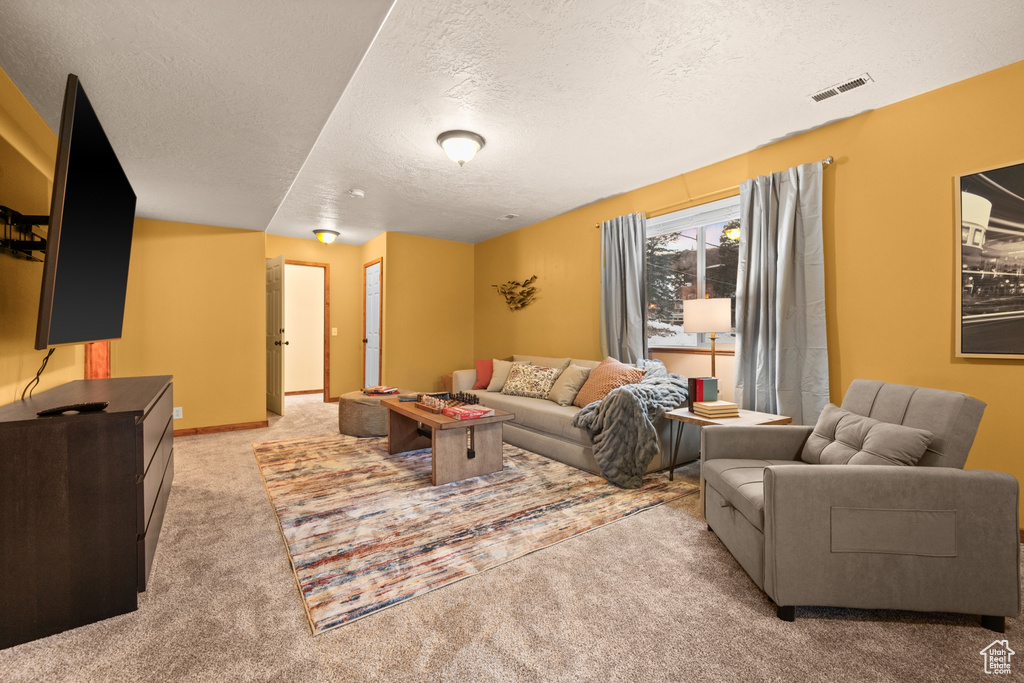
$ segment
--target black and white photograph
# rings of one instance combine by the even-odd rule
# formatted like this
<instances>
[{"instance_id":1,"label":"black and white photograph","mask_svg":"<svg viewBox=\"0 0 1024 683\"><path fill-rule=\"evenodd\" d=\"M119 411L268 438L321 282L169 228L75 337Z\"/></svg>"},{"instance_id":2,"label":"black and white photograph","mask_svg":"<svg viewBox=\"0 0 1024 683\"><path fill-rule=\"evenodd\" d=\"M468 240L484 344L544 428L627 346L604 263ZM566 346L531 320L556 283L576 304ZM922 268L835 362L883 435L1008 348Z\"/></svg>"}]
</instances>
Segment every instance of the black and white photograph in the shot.
<instances>
[{"instance_id":1,"label":"black and white photograph","mask_svg":"<svg viewBox=\"0 0 1024 683\"><path fill-rule=\"evenodd\" d=\"M958 356L1024 358L1024 162L962 176L958 181L961 242L960 261L961 281L958 327Z\"/></svg>"}]
</instances>

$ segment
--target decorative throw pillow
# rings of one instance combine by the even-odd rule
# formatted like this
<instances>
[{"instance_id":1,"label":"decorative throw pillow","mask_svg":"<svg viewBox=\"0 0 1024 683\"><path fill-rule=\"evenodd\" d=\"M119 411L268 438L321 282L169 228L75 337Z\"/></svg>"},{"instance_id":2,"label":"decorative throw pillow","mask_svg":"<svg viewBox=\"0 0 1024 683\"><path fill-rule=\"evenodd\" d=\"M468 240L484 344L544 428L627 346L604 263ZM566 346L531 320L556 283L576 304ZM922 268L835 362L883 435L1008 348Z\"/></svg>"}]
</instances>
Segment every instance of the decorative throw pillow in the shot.
<instances>
[{"instance_id":1,"label":"decorative throw pillow","mask_svg":"<svg viewBox=\"0 0 1024 683\"><path fill-rule=\"evenodd\" d=\"M823 410L801 453L801 458L804 462L819 464L886 465L915 466L925 452L933 437L929 431L883 422L843 410L830 403Z\"/></svg>"},{"instance_id":2,"label":"decorative throw pillow","mask_svg":"<svg viewBox=\"0 0 1024 683\"><path fill-rule=\"evenodd\" d=\"M476 368L477 378L473 388L474 390L487 389L493 373L493 360L476 360Z\"/></svg>"},{"instance_id":3,"label":"decorative throw pillow","mask_svg":"<svg viewBox=\"0 0 1024 683\"><path fill-rule=\"evenodd\" d=\"M509 361L493 359L492 364L493 370L491 378L486 390L490 392L500 392L506 382L514 363ZM530 365L530 363L520 363L523 365Z\"/></svg>"},{"instance_id":4,"label":"decorative throw pillow","mask_svg":"<svg viewBox=\"0 0 1024 683\"><path fill-rule=\"evenodd\" d=\"M558 376L547 396L548 399L562 406L572 405L573 401L581 388L591 373L591 369L576 365L571 365Z\"/></svg>"},{"instance_id":5,"label":"decorative throw pillow","mask_svg":"<svg viewBox=\"0 0 1024 683\"><path fill-rule=\"evenodd\" d=\"M646 371L645 379L661 377L668 377L669 374L664 362L658 359L641 359L636 362L636 367Z\"/></svg>"},{"instance_id":6,"label":"decorative throw pillow","mask_svg":"<svg viewBox=\"0 0 1024 683\"><path fill-rule=\"evenodd\" d=\"M637 383L643 380L646 371L620 362L612 358L608 357L593 369L572 403L581 408L595 401L602 399L614 389L628 384Z\"/></svg>"},{"instance_id":7,"label":"decorative throw pillow","mask_svg":"<svg viewBox=\"0 0 1024 683\"><path fill-rule=\"evenodd\" d=\"M536 398L546 398L553 384L562 371L561 369L515 363L503 388L501 393L508 395Z\"/></svg>"}]
</instances>

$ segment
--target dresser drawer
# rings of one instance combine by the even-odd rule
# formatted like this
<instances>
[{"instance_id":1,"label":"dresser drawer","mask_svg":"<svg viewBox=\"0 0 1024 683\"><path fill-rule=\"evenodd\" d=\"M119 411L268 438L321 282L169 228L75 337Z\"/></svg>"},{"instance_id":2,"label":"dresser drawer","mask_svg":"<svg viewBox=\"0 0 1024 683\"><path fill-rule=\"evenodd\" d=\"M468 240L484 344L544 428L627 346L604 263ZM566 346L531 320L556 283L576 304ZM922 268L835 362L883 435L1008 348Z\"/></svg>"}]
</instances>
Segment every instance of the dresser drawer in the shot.
<instances>
[{"instance_id":1,"label":"dresser drawer","mask_svg":"<svg viewBox=\"0 0 1024 683\"><path fill-rule=\"evenodd\" d=\"M164 437L166 428L171 421L173 409L173 384L169 384L144 418L143 427L143 461L142 473L148 474L153 464L153 459Z\"/></svg>"},{"instance_id":2,"label":"dresser drawer","mask_svg":"<svg viewBox=\"0 0 1024 683\"><path fill-rule=\"evenodd\" d=\"M141 506L138 519L138 533L143 535L149 524L168 462L171 456L173 448L173 428L169 421L165 427L150 463L149 467L140 486Z\"/></svg>"},{"instance_id":3,"label":"dresser drawer","mask_svg":"<svg viewBox=\"0 0 1024 683\"><path fill-rule=\"evenodd\" d=\"M173 449L169 454L162 479L157 481L159 488L151 513L147 513L148 523L144 533L140 533L137 539L137 590L142 593L147 589L148 577L151 571L156 548L172 485L174 474Z\"/></svg>"}]
</instances>

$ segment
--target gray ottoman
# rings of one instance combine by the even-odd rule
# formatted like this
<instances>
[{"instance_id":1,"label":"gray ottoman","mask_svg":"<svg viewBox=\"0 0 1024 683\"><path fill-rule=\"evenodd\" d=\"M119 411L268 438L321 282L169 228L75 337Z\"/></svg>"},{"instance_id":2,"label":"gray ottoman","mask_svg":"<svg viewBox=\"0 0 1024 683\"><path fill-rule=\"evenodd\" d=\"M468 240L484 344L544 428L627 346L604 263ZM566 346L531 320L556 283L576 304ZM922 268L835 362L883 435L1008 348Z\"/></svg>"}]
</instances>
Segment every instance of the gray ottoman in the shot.
<instances>
[{"instance_id":1,"label":"gray ottoman","mask_svg":"<svg viewBox=\"0 0 1024 683\"><path fill-rule=\"evenodd\" d=\"M340 396L339 403L339 430L341 434L359 437L374 437L387 435L387 409L381 405L381 400L389 398L396 398L404 393L372 396L365 394L361 391L351 391Z\"/></svg>"}]
</instances>

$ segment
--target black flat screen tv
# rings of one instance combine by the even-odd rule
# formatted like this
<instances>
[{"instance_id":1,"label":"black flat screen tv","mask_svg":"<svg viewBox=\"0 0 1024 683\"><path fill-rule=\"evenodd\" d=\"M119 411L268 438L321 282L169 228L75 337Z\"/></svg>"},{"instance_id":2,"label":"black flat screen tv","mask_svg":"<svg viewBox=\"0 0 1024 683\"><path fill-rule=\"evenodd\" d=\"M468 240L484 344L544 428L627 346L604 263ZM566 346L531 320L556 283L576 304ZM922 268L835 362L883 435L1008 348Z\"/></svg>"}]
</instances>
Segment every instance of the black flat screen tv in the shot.
<instances>
[{"instance_id":1,"label":"black flat screen tv","mask_svg":"<svg viewBox=\"0 0 1024 683\"><path fill-rule=\"evenodd\" d=\"M67 82L60 127L35 347L40 350L51 346L121 338L136 204L136 195L77 77L70 73Z\"/></svg>"}]
</instances>

